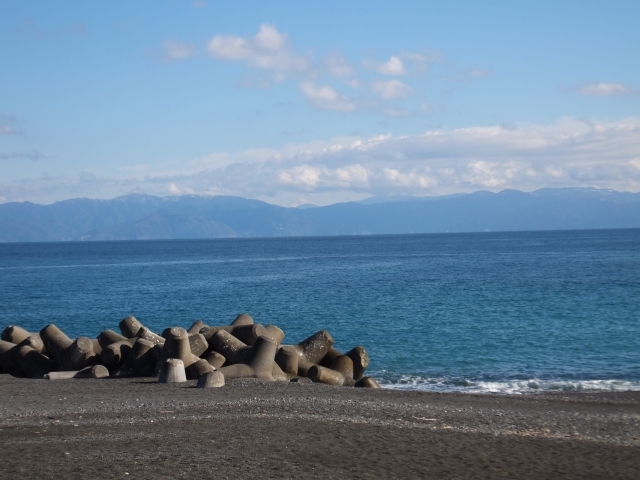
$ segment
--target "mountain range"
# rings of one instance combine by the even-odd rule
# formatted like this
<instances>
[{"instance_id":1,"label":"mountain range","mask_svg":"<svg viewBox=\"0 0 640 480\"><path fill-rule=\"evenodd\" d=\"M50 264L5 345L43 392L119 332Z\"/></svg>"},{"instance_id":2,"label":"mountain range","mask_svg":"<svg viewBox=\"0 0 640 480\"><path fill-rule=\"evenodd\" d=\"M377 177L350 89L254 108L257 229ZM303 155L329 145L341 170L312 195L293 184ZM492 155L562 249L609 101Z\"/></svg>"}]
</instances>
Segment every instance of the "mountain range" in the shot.
<instances>
[{"instance_id":1,"label":"mountain range","mask_svg":"<svg viewBox=\"0 0 640 480\"><path fill-rule=\"evenodd\" d=\"M640 228L640 193L621 192L591 188L547 188L531 192L506 190L496 193L480 191L474 193L427 197L398 196L369 198L359 202L345 202L322 207L306 204L298 208L287 208L256 200L227 196L199 196L195 195L163 197L135 194L104 200L82 198L41 205L28 202L13 202L0 204L0 242L74 241L83 240L133 240L342 235L459 232L624 228Z\"/></svg>"}]
</instances>

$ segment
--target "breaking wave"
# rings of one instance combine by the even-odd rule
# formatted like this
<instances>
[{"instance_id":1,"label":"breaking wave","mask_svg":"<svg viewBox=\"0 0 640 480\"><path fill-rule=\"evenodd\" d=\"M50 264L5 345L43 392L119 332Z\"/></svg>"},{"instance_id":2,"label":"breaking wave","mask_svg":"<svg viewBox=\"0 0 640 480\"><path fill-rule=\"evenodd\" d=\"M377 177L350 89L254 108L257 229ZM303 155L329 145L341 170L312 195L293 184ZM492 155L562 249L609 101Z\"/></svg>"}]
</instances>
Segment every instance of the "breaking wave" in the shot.
<instances>
[{"instance_id":1,"label":"breaking wave","mask_svg":"<svg viewBox=\"0 0 640 480\"><path fill-rule=\"evenodd\" d=\"M640 380L608 379L542 379L538 378L522 379L474 379L447 377L428 377L417 375L403 375L385 371L379 371L372 374L384 389L390 389L441 392L479 393L494 394L528 394L558 392L607 392L640 391Z\"/></svg>"}]
</instances>

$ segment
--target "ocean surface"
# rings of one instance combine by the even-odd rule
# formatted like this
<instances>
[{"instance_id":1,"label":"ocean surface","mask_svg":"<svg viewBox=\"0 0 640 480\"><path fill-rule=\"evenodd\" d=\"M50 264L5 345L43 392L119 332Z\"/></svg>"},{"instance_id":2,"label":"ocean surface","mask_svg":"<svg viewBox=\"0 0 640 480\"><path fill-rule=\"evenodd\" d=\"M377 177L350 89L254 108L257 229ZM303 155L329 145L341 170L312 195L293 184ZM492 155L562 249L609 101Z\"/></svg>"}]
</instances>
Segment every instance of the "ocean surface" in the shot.
<instances>
[{"instance_id":1,"label":"ocean surface","mask_svg":"<svg viewBox=\"0 0 640 480\"><path fill-rule=\"evenodd\" d=\"M388 388L446 391L521 393L570 390L640 390L640 230L536 232L167 241L0 244L0 327L13 323L35 331L52 322L72 336L95 336L105 328L117 330L118 321L131 314L156 331L175 325L187 327L198 318L211 325L230 323L238 313L247 312L259 323L279 325L286 333L285 343L296 343L320 329L328 329L335 339L337 349L346 350L361 343L371 355L370 373Z\"/></svg>"}]
</instances>

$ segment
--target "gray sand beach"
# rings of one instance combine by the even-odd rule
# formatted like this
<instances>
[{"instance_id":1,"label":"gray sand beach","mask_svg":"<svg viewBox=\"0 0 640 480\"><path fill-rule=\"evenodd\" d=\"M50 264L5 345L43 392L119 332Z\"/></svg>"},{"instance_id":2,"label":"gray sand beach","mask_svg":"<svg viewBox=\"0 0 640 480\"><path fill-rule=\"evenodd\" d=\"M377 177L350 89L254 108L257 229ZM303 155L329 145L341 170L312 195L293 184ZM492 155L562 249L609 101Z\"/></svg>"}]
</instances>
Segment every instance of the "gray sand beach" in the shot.
<instances>
[{"instance_id":1,"label":"gray sand beach","mask_svg":"<svg viewBox=\"0 0 640 480\"><path fill-rule=\"evenodd\" d=\"M274 383L248 379L231 380L224 388L196 389L194 380L183 384L158 384L152 379L79 379L60 381L20 379L0 374L0 478L456 478L640 478L640 392L551 394L522 396L486 395L359 389L312 384Z\"/></svg>"}]
</instances>

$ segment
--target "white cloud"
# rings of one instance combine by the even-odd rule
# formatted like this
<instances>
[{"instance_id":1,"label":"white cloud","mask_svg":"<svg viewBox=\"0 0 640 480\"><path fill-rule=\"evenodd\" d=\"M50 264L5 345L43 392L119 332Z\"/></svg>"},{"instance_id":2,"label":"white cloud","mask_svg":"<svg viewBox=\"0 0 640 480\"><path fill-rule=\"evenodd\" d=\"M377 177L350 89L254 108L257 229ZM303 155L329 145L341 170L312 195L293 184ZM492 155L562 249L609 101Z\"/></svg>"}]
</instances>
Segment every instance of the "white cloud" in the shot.
<instances>
[{"instance_id":1,"label":"white cloud","mask_svg":"<svg viewBox=\"0 0 640 480\"><path fill-rule=\"evenodd\" d=\"M429 130L420 135L337 138L333 140L286 145L278 149L258 149L236 152L217 152L189 163L181 170L165 171L132 170L119 177L109 177L93 172L94 177L85 175L72 178L41 177L0 185L0 194L6 201L27 200L42 202L83 196L103 198L134 192L164 195L173 193L222 194L259 198L282 204L302 203L300 197L318 205L361 198L369 195L402 193L428 195L468 192L483 189L500 190L506 188L532 190L543 187L584 186L640 191L640 118L635 117L612 122L582 121L565 117L550 125L475 126L466 128Z\"/></svg>"},{"instance_id":2,"label":"white cloud","mask_svg":"<svg viewBox=\"0 0 640 480\"><path fill-rule=\"evenodd\" d=\"M427 71L430 64L435 63L443 62L443 55L439 52L424 53L408 52L401 52L400 54L391 56L388 61L382 63L369 59L365 59L362 63L364 67L372 70L384 75L399 76L407 75L410 71L416 73L422 73Z\"/></svg>"},{"instance_id":3,"label":"white cloud","mask_svg":"<svg viewBox=\"0 0 640 480\"><path fill-rule=\"evenodd\" d=\"M355 103L351 101L345 96L339 93L331 87L326 85L317 87L311 82L304 82L300 84L300 89L312 104L321 109L348 112L354 111L356 107Z\"/></svg>"},{"instance_id":4,"label":"white cloud","mask_svg":"<svg viewBox=\"0 0 640 480\"><path fill-rule=\"evenodd\" d=\"M286 33L281 33L273 25L263 24L254 37L242 37L231 35L216 35L209 42L207 48L210 55L219 60L236 61L241 61L253 68L272 71L277 73L282 77L291 73L304 71L309 68L309 60L305 57L295 53Z\"/></svg>"},{"instance_id":5,"label":"white cloud","mask_svg":"<svg viewBox=\"0 0 640 480\"><path fill-rule=\"evenodd\" d=\"M415 172L403 173L399 169L383 168L382 171L386 179L392 184L397 187L407 188L416 187L420 189L427 189L431 187L435 187L437 184L437 180L429 176L428 174Z\"/></svg>"},{"instance_id":6,"label":"white cloud","mask_svg":"<svg viewBox=\"0 0 640 480\"><path fill-rule=\"evenodd\" d=\"M402 59L397 56L391 56L388 61L379 65L376 70L379 73L387 75L406 75L406 70Z\"/></svg>"},{"instance_id":7,"label":"white cloud","mask_svg":"<svg viewBox=\"0 0 640 480\"><path fill-rule=\"evenodd\" d=\"M622 84L616 83L593 83L582 86L577 89L578 93L585 96L599 96L622 95L633 93L633 89Z\"/></svg>"},{"instance_id":8,"label":"white cloud","mask_svg":"<svg viewBox=\"0 0 640 480\"><path fill-rule=\"evenodd\" d=\"M405 98L411 94L413 90L411 87L398 80L391 80L387 81L379 81L372 83L372 90L380 95L382 99L388 100Z\"/></svg>"},{"instance_id":9,"label":"white cloud","mask_svg":"<svg viewBox=\"0 0 640 480\"><path fill-rule=\"evenodd\" d=\"M282 184L300 187L309 190L313 190L317 188L352 188L356 185L361 188L368 186L369 172L366 168L358 164L335 168L329 168L325 166L302 165L283 171L278 174L278 181Z\"/></svg>"},{"instance_id":10,"label":"white cloud","mask_svg":"<svg viewBox=\"0 0 640 480\"><path fill-rule=\"evenodd\" d=\"M195 55L195 49L191 45L174 41L165 41L163 44L165 51L165 58L168 60L180 60L190 58Z\"/></svg>"}]
</instances>

